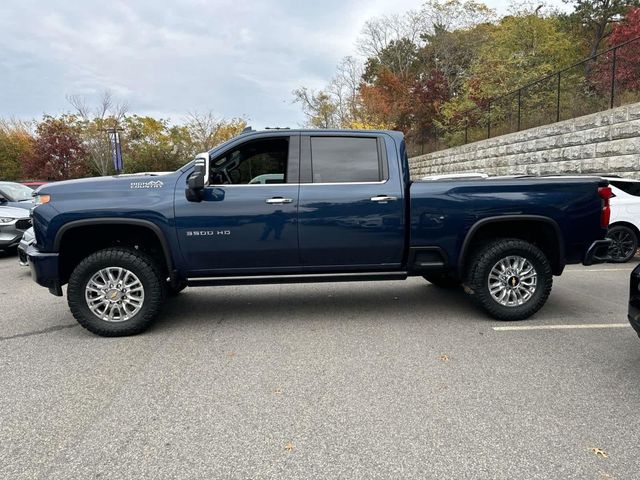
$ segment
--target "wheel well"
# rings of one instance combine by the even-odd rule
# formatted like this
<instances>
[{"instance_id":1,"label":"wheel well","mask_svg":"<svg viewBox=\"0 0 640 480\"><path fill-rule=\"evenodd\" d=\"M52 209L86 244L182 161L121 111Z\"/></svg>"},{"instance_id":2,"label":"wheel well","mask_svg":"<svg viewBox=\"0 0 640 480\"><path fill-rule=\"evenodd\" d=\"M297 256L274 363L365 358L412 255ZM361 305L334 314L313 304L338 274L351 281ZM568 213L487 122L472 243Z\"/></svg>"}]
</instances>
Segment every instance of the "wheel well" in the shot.
<instances>
[{"instance_id":1,"label":"wheel well","mask_svg":"<svg viewBox=\"0 0 640 480\"><path fill-rule=\"evenodd\" d=\"M617 221L611 224L610 224L608 228L611 228L617 226L624 226L630 228L635 234L637 239L640 240L640 230L633 224L629 222L623 221Z\"/></svg>"},{"instance_id":2,"label":"wheel well","mask_svg":"<svg viewBox=\"0 0 640 480\"><path fill-rule=\"evenodd\" d=\"M72 272L79 263L90 254L109 247L129 247L139 249L154 258L164 274L169 275L170 271L169 259L158 234L148 227L139 225L123 224L95 224L77 226L63 232L58 244L61 286L66 284Z\"/></svg>"},{"instance_id":3,"label":"wheel well","mask_svg":"<svg viewBox=\"0 0 640 480\"><path fill-rule=\"evenodd\" d=\"M555 224L542 220L506 220L504 221L495 221L481 225L471 231L465 242L461 254L460 271L464 272L465 264L475 249L493 239L504 238L515 238L523 240L535 245L543 252L550 262L554 275L559 275L564 267L564 257L563 246L560 232Z\"/></svg>"}]
</instances>

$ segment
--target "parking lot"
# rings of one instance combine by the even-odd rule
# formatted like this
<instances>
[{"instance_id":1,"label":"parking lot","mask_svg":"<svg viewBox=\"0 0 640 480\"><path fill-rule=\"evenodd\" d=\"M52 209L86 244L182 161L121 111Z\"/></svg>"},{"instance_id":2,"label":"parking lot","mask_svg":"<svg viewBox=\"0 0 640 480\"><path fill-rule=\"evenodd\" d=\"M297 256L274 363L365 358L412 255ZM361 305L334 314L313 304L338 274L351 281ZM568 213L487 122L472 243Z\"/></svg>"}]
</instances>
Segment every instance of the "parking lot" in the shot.
<instances>
[{"instance_id":1,"label":"parking lot","mask_svg":"<svg viewBox=\"0 0 640 480\"><path fill-rule=\"evenodd\" d=\"M2 255L0 265L0 479L169 478L370 478L636 479L640 438L640 338L626 325L609 328L497 330L493 327L604 324L625 324L629 273L636 264L570 267L556 282L549 303L531 320L510 325L490 320L471 306L463 294L441 290L418 278L402 282L193 288L167 302L160 319L148 333L133 338L99 338L76 326L63 298L55 298L30 280L28 269L18 266L16 256Z\"/></svg>"}]
</instances>

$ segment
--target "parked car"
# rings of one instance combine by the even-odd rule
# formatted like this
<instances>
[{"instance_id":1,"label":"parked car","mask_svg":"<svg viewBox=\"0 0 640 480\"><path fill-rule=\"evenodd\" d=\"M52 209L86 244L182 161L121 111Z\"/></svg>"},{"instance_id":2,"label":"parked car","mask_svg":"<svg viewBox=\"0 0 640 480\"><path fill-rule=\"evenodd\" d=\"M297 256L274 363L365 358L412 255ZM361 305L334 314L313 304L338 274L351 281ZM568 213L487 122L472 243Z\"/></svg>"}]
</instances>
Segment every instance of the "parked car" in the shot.
<instances>
[{"instance_id":1,"label":"parked car","mask_svg":"<svg viewBox=\"0 0 640 480\"><path fill-rule=\"evenodd\" d=\"M609 252L610 261L614 263L624 263L634 257L639 246L640 232L640 181L615 177L606 177L612 189L613 196L610 201L611 209L611 220L607 236L612 242Z\"/></svg>"},{"instance_id":2,"label":"parked car","mask_svg":"<svg viewBox=\"0 0 640 480\"><path fill-rule=\"evenodd\" d=\"M34 190L41 186L46 184L50 182L40 181L29 181L27 182L20 182L24 185Z\"/></svg>"},{"instance_id":3,"label":"parked car","mask_svg":"<svg viewBox=\"0 0 640 480\"><path fill-rule=\"evenodd\" d=\"M2 181L0 183L0 206L19 207L17 208L29 209L34 206L33 193L33 189L19 183Z\"/></svg>"},{"instance_id":4,"label":"parked car","mask_svg":"<svg viewBox=\"0 0 640 480\"><path fill-rule=\"evenodd\" d=\"M11 249L17 246L21 240L25 231L31 227L31 220L29 216L29 210L22 208L3 206L0 205L0 249L5 250Z\"/></svg>"},{"instance_id":5,"label":"parked car","mask_svg":"<svg viewBox=\"0 0 640 480\"><path fill-rule=\"evenodd\" d=\"M19 244L17 248L19 259L20 265L24 266L28 266L28 262L27 251L29 246L35 244L35 235L33 227L31 227L25 231Z\"/></svg>"},{"instance_id":6,"label":"parked car","mask_svg":"<svg viewBox=\"0 0 640 480\"><path fill-rule=\"evenodd\" d=\"M173 173L159 176L109 177L59 182L41 187L33 214L37 244L28 247L27 254L33 279L59 297L66 283L69 308L80 325L97 334L107 336L131 335L144 331L158 314L165 297L189 286L338 281L400 280L419 275L436 285L460 288L495 320L525 320L540 309L550 294L553 275L560 275L567 263L595 264L604 261L611 240L606 240L611 192L606 180L598 177L511 177L411 182L404 138L401 132L375 131L289 130L244 133L207 152ZM250 184L258 175L283 175L280 183Z\"/></svg>"},{"instance_id":7,"label":"parked car","mask_svg":"<svg viewBox=\"0 0 640 480\"><path fill-rule=\"evenodd\" d=\"M628 308L628 320L640 338L640 265L635 267L630 276L630 294Z\"/></svg>"}]
</instances>

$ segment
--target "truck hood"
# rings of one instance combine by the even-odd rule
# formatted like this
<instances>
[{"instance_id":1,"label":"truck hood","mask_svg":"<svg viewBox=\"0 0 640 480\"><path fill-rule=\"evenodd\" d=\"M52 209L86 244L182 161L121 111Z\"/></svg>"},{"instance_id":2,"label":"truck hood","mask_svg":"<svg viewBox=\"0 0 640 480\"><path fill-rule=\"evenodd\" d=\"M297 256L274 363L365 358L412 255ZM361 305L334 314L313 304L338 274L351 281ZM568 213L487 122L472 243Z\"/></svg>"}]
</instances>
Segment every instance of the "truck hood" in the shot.
<instances>
[{"instance_id":1,"label":"truck hood","mask_svg":"<svg viewBox=\"0 0 640 480\"><path fill-rule=\"evenodd\" d=\"M150 172L99 177L95 177L72 180L60 181L40 186L35 192L37 194L49 194L53 195L61 193L100 192L121 192L133 190L154 190L172 187L177 177L181 172Z\"/></svg>"}]
</instances>

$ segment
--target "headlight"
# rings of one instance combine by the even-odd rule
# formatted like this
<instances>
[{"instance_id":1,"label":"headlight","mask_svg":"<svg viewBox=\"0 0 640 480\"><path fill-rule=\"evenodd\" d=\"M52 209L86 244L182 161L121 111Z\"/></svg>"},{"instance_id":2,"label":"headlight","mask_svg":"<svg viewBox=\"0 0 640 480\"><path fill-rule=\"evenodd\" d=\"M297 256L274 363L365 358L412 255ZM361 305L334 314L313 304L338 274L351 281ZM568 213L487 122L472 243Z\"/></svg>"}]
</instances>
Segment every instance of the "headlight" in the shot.
<instances>
[{"instance_id":1,"label":"headlight","mask_svg":"<svg viewBox=\"0 0 640 480\"><path fill-rule=\"evenodd\" d=\"M8 217L0 217L0 224L6 223L10 223L17 219L9 217Z\"/></svg>"},{"instance_id":2,"label":"headlight","mask_svg":"<svg viewBox=\"0 0 640 480\"><path fill-rule=\"evenodd\" d=\"M34 200L36 205L39 205L49 203L51 199L50 195L46 194L40 194L34 196Z\"/></svg>"}]
</instances>

